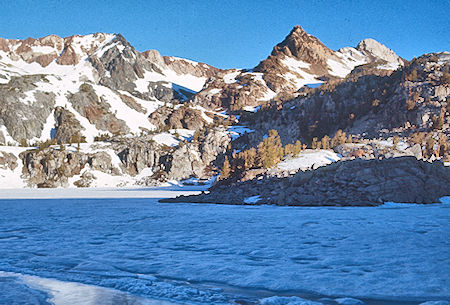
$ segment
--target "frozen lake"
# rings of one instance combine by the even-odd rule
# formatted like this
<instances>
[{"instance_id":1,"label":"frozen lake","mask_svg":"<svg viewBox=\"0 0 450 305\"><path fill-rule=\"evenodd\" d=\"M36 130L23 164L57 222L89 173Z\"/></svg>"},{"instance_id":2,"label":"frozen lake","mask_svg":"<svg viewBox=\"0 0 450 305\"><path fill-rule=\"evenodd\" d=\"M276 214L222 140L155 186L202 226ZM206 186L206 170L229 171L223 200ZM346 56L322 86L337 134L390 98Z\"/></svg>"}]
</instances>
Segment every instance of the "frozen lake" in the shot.
<instances>
[{"instance_id":1,"label":"frozen lake","mask_svg":"<svg viewBox=\"0 0 450 305\"><path fill-rule=\"evenodd\" d=\"M24 304L166 304L262 304L266 305L333 304L420 304L427 301L450 300L450 198L444 198L445 204L424 206L389 204L374 208L315 208L256 206L240 206L157 203L158 198L176 195L174 191L150 190L144 198L128 198L0 199L0 303L4 304L18 299L25 300ZM365 303L347 299L352 297ZM436 302L426 304L449 304Z\"/></svg>"}]
</instances>

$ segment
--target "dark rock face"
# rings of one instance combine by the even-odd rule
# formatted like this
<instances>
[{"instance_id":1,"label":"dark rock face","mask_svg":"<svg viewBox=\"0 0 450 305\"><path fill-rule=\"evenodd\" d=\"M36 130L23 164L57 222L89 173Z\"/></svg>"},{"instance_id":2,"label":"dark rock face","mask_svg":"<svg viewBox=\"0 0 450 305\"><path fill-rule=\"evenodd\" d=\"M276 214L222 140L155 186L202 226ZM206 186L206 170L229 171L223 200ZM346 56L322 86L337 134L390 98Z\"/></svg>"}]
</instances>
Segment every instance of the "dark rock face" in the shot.
<instances>
[{"instance_id":1,"label":"dark rock face","mask_svg":"<svg viewBox=\"0 0 450 305\"><path fill-rule=\"evenodd\" d=\"M107 49L99 58L94 54L89 57L90 63L98 70L100 77L100 84L115 90L122 90L132 92L135 86L134 83L138 78L142 78L143 76L142 70L137 67L146 67L150 64L128 43L123 36L119 34L104 47ZM147 68L151 71L151 66Z\"/></svg>"},{"instance_id":2,"label":"dark rock face","mask_svg":"<svg viewBox=\"0 0 450 305\"><path fill-rule=\"evenodd\" d=\"M85 83L80 86L80 91L67 97L75 110L88 119L90 123L95 125L97 129L112 132L118 134L127 133L129 129L124 121L116 118L114 114L110 112L110 105L105 101L98 97L92 86L86 83Z\"/></svg>"},{"instance_id":3,"label":"dark rock face","mask_svg":"<svg viewBox=\"0 0 450 305\"><path fill-rule=\"evenodd\" d=\"M219 184L212 188L210 193L193 196L164 200L168 202L184 202L244 204L244 199L253 196L260 196L259 204L291 205L296 206L376 206L389 201L404 203L434 203L439 202L439 198L450 195L450 169L439 162L432 163L420 161L413 157L401 157L381 160L366 160L358 159L340 162L311 171L299 172L292 177L279 179L275 178L248 181L232 185ZM232 189L233 196L229 196Z\"/></svg>"},{"instance_id":4,"label":"dark rock face","mask_svg":"<svg viewBox=\"0 0 450 305\"><path fill-rule=\"evenodd\" d=\"M10 136L15 140L19 142L23 139L31 139L35 137L40 137L47 118L52 112L55 102L55 95L50 92L35 91L31 93L36 87L35 83L42 82L48 82L44 75L28 75L30 76L12 77L8 84L0 84L0 124L5 126ZM26 93L32 95L34 100L27 103L23 101L26 97Z\"/></svg>"},{"instance_id":5,"label":"dark rock face","mask_svg":"<svg viewBox=\"0 0 450 305\"><path fill-rule=\"evenodd\" d=\"M154 168L158 166L161 157L164 153L159 145L153 141L148 137L123 139L112 141L111 148L114 150L121 160L124 172L134 176L140 172L145 168Z\"/></svg>"},{"instance_id":6,"label":"dark rock face","mask_svg":"<svg viewBox=\"0 0 450 305\"><path fill-rule=\"evenodd\" d=\"M54 112L55 122L55 127L56 133L55 131L54 139L59 143L70 143L73 138L80 135L80 131L84 129L74 115L66 109L62 107L56 107Z\"/></svg>"}]
</instances>

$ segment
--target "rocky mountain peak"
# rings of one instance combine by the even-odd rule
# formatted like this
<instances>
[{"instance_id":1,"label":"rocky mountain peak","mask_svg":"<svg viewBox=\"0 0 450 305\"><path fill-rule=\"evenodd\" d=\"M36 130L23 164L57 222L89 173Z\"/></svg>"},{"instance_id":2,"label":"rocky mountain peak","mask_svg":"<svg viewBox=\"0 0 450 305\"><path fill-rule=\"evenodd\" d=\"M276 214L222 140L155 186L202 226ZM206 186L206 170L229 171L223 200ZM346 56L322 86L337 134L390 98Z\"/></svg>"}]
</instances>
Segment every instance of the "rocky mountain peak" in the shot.
<instances>
[{"instance_id":1,"label":"rocky mountain peak","mask_svg":"<svg viewBox=\"0 0 450 305\"><path fill-rule=\"evenodd\" d=\"M384 45L373 39L369 38L363 40L357 45L356 49L367 55L371 57L378 58L386 61L390 63L396 63L402 66L404 65L404 60L400 57L392 50L388 48Z\"/></svg>"},{"instance_id":2,"label":"rocky mountain peak","mask_svg":"<svg viewBox=\"0 0 450 305\"><path fill-rule=\"evenodd\" d=\"M298 25L293 28L289 34L282 42L275 46L272 52L272 56L278 56L282 54L289 57L295 57L296 59L304 61L310 63L317 63L325 61L329 57L333 55L333 51L326 47L320 40L313 36L307 33L301 26Z\"/></svg>"},{"instance_id":3,"label":"rocky mountain peak","mask_svg":"<svg viewBox=\"0 0 450 305\"><path fill-rule=\"evenodd\" d=\"M165 67L165 61L162 55L156 50L148 50L141 53L147 60L148 60L160 67Z\"/></svg>"}]
</instances>

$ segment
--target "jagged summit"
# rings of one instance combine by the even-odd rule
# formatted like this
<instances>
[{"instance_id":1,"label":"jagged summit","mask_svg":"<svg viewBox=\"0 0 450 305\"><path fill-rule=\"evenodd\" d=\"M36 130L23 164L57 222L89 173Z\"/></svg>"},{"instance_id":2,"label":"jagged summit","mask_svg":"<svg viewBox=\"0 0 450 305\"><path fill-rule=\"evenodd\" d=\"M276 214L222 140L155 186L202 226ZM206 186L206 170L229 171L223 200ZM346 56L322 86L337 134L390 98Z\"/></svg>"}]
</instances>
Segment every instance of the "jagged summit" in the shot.
<instances>
[{"instance_id":1,"label":"jagged summit","mask_svg":"<svg viewBox=\"0 0 450 305\"><path fill-rule=\"evenodd\" d=\"M319 39L305 31L301 26L296 25L284 39L274 47L270 55L259 63L255 68L248 70L240 70L232 69L216 75L212 80L208 81L202 91L196 97L196 101L208 107L245 108L251 109L264 102L282 94L286 96L294 96L299 89L305 86L316 86L328 81L346 78L358 66L367 65L363 72L358 70L354 75L360 75L364 73L386 75L404 64L403 60L391 50L376 41L365 40L359 44L358 48L346 47L336 51L332 50L323 44Z\"/></svg>"},{"instance_id":2,"label":"jagged summit","mask_svg":"<svg viewBox=\"0 0 450 305\"><path fill-rule=\"evenodd\" d=\"M275 46L273 50L271 55L275 56L279 56L281 54L292 57L309 62L319 62L324 60L328 57L332 55L333 51L326 47L320 40L313 36L307 33L301 26L298 25L293 28L289 34L282 42Z\"/></svg>"},{"instance_id":3,"label":"jagged summit","mask_svg":"<svg viewBox=\"0 0 450 305\"><path fill-rule=\"evenodd\" d=\"M78 63L81 58L89 56L109 41L115 38L117 34L97 33L85 35L74 35L63 38L53 34L40 38L28 38L23 40L11 39L6 39L0 38L0 51L3 51L11 60L16 61L21 59L27 63L35 62L44 67L49 65L56 60L57 64L64 65L73 65Z\"/></svg>"},{"instance_id":4,"label":"jagged summit","mask_svg":"<svg viewBox=\"0 0 450 305\"><path fill-rule=\"evenodd\" d=\"M405 61L400 57L392 50L386 47L386 46L371 38L368 38L363 40L357 45L356 49L366 54L366 55L381 59L391 63L396 63L403 66Z\"/></svg>"}]
</instances>

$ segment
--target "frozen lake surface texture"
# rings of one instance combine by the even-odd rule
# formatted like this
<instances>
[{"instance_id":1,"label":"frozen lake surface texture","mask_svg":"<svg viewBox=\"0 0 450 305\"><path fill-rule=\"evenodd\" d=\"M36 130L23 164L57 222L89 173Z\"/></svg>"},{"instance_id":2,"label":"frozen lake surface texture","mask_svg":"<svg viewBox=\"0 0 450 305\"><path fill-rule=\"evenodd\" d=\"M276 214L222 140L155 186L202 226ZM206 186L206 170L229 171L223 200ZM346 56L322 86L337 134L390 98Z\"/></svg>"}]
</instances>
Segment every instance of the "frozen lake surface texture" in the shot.
<instances>
[{"instance_id":1,"label":"frozen lake surface texture","mask_svg":"<svg viewBox=\"0 0 450 305\"><path fill-rule=\"evenodd\" d=\"M450 198L443 198L444 204L428 205L411 205L389 204L373 208L238 206L195 204L165 204L157 202L158 198L179 194L173 189L154 189L145 191L129 190L135 198L87 198L97 196L95 191L77 192L66 191L69 197L77 196L86 198L64 198L62 190L59 199L48 199L50 191L34 192L35 200L30 192L21 194L5 193L0 200L0 304L250 304L277 305L364 304L369 305L418 304L437 305L450 304L450 237ZM99 197L115 197L106 195L99 190Z\"/></svg>"}]
</instances>

